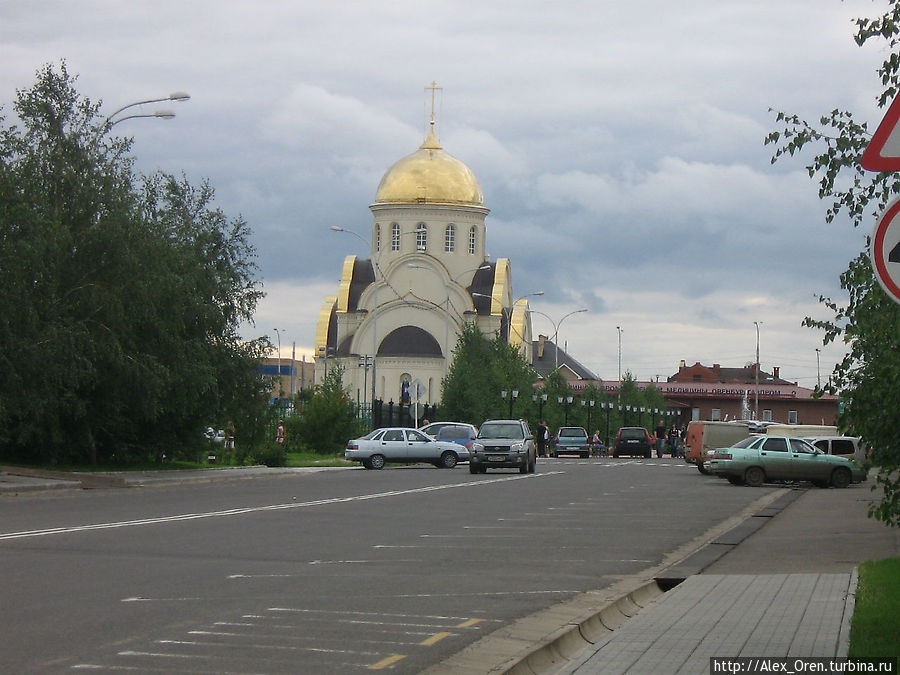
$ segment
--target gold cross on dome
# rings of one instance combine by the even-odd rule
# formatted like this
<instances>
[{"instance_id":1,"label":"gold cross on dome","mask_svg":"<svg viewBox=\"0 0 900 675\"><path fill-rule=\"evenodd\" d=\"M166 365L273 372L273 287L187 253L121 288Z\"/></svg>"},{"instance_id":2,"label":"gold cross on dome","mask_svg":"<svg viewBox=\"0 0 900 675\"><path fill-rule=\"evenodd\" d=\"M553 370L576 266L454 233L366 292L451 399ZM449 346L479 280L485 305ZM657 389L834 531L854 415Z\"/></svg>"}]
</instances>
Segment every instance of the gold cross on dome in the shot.
<instances>
[{"instance_id":1,"label":"gold cross on dome","mask_svg":"<svg viewBox=\"0 0 900 675\"><path fill-rule=\"evenodd\" d=\"M432 81L431 85L425 87L425 90L431 90L431 111L430 124L433 126L435 123L435 92L439 90L443 91L443 87L436 86L436 81Z\"/></svg>"}]
</instances>

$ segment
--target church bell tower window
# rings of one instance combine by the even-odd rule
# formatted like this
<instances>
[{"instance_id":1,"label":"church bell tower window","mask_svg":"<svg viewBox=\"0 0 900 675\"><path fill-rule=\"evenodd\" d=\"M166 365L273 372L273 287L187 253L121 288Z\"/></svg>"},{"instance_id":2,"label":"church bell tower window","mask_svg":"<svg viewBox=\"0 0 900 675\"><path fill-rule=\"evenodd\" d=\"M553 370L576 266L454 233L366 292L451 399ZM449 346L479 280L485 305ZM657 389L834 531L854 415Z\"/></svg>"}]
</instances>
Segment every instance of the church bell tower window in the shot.
<instances>
[{"instance_id":1,"label":"church bell tower window","mask_svg":"<svg viewBox=\"0 0 900 675\"><path fill-rule=\"evenodd\" d=\"M398 223L393 223L391 227L391 251L400 251L400 227Z\"/></svg>"},{"instance_id":2,"label":"church bell tower window","mask_svg":"<svg viewBox=\"0 0 900 675\"><path fill-rule=\"evenodd\" d=\"M419 223L416 230L416 250L420 252L426 251L427 247L427 226L423 223Z\"/></svg>"},{"instance_id":3,"label":"church bell tower window","mask_svg":"<svg viewBox=\"0 0 900 675\"><path fill-rule=\"evenodd\" d=\"M476 252L476 240L477 236L476 229L473 225L469 232L468 253L474 255Z\"/></svg>"},{"instance_id":4,"label":"church bell tower window","mask_svg":"<svg viewBox=\"0 0 900 675\"><path fill-rule=\"evenodd\" d=\"M455 226L452 224L448 224L445 231L445 252L453 252L455 249Z\"/></svg>"},{"instance_id":5,"label":"church bell tower window","mask_svg":"<svg viewBox=\"0 0 900 675\"><path fill-rule=\"evenodd\" d=\"M375 252L380 252L381 248L381 228L379 223L375 223L375 235L374 240Z\"/></svg>"}]
</instances>

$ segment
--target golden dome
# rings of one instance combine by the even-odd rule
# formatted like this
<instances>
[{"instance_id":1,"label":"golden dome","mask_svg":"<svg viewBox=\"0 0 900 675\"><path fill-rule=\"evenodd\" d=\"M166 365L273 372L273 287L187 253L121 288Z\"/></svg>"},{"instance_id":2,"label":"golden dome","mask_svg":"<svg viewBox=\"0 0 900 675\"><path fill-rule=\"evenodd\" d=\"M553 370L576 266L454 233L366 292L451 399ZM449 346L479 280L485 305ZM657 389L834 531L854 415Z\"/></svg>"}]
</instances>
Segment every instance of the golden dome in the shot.
<instances>
[{"instance_id":1,"label":"golden dome","mask_svg":"<svg viewBox=\"0 0 900 675\"><path fill-rule=\"evenodd\" d=\"M473 172L463 163L444 151L435 136L432 129L427 138L417 151L397 161L384 175L377 189L375 203L433 203L484 206L482 190Z\"/></svg>"}]
</instances>

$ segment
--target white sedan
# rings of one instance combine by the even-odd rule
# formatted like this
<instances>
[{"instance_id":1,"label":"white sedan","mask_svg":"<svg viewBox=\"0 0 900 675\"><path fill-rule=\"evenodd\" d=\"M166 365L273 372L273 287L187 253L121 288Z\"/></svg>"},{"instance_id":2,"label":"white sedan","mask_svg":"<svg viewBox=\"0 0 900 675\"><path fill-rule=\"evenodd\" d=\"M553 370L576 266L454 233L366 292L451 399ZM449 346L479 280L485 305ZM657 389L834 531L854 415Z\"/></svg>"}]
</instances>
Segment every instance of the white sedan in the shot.
<instances>
[{"instance_id":1,"label":"white sedan","mask_svg":"<svg viewBox=\"0 0 900 675\"><path fill-rule=\"evenodd\" d=\"M463 446L452 442L438 441L416 429L395 427L377 429L361 438L348 441L345 451L345 458L354 461L360 461L366 469L382 469L386 463L405 463L426 462L434 464L437 468L453 468L461 460L468 460L468 450Z\"/></svg>"}]
</instances>

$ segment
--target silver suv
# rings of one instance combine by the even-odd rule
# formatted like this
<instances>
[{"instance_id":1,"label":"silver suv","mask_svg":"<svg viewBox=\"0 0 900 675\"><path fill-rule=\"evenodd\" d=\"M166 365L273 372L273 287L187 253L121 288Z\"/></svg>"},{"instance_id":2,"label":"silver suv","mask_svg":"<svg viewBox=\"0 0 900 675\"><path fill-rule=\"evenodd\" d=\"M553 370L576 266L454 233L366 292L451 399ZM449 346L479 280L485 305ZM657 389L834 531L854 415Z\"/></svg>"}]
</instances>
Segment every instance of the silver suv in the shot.
<instances>
[{"instance_id":1,"label":"silver suv","mask_svg":"<svg viewBox=\"0 0 900 675\"><path fill-rule=\"evenodd\" d=\"M521 473L534 473L536 465L536 453L533 436L525 420L488 420L481 425L471 449L469 468L470 474L485 473L488 468L518 468Z\"/></svg>"}]
</instances>

